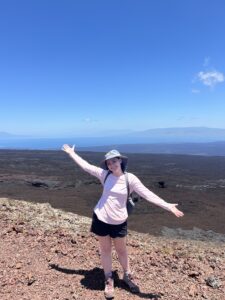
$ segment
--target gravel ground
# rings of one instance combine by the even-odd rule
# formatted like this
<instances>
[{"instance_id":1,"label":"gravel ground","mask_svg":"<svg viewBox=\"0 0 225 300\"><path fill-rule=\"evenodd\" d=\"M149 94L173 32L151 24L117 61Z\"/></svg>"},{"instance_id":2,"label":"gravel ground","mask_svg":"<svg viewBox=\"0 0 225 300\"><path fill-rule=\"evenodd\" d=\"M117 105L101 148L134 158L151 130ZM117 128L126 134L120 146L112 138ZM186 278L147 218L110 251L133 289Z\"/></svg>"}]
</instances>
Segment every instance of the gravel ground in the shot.
<instances>
[{"instance_id":1,"label":"gravel ground","mask_svg":"<svg viewBox=\"0 0 225 300\"><path fill-rule=\"evenodd\" d=\"M89 231L91 219L85 217L55 209L48 204L36 204L4 198L0 198L0 224L1 228L0 237L0 300L7 300L49 300L58 299L62 300L83 299L104 299L104 278L101 266L97 239ZM122 274L115 251L113 253L113 264L115 283L115 299L163 299L167 300L182 299L200 299L225 300L225 251L223 239L216 238L214 242L210 241L199 241L190 239L190 233L187 239L170 236L155 237L148 234L143 234L130 231L128 237L128 248L131 267L137 279L141 292L137 294L131 294L121 280Z\"/></svg>"}]
</instances>

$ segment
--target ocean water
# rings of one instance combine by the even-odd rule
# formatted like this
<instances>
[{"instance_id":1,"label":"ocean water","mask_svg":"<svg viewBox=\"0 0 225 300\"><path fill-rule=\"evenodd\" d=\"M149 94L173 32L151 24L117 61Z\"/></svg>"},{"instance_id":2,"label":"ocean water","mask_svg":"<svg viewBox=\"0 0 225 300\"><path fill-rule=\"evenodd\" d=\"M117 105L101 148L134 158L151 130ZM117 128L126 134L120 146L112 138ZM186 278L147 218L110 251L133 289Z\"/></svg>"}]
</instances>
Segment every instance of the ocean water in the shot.
<instances>
[{"instance_id":1,"label":"ocean water","mask_svg":"<svg viewBox=\"0 0 225 300\"><path fill-rule=\"evenodd\" d=\"M29 150L61 150L63 144L75 145L77 149L84 147L86 147L85 150L95 151L97 150L93 147L104 146L96 151L107 151L109 150L107 146L109 146L123 152L144 153L155 153L178 154L204 155L225 156L225 141L210 143L203 143L199 142L191 144L183 142L179 145L178 141L171 141L171 139L165 138L163 140L159 139L153 139L142 137L130 137L126 136L122 137L114 137L111 136L107 137L88 137L80 138L82 137L66 138L18 138L0 138L0 149Z\"/></svg>"},{"instance_id":2,"label":"ocean water","mask_svg":"<svg viewBox=\"0 0 225 300\"><path fill-rule=\"evenodd\" d=\"M88 147L97 146L114 145L112 144L118 145L126 143L130 143L141 142L142 140L140 140L128 137L114 137L111 136L107 137L88 137L80 138L82 137L64 138L7 138L0 138L0 149L17 149L40 150L60 150L63 144L76 145L76 147Z\"/></svg>"},{"instance_id":3,"label":"ocean water","mask_svg":"<svg viewBox=\"0 0 225 300\"><path fill-rule=\"evenodd\" d=\"M24 149L35 150L33 149L40 150L60 150L63 144L67 144L71 145L75 144L77 148L78 147L99 146L107 144L112 142L112 139L102 138L10 138L6 139L0 139L0 149Z\"/></svg>"},{"instance_id":4,"label":"ocean water","mask_svg":"<svg viewBox=\"0 0 225 300\"><path fill-rule=\"evenodd\" d=\"M133 144L147 143L152 142L156 142L161 141L161 139L157 140L158 139L151 139L143 137L116 136L111 136L107 137L88 137L80 138L82 137L64 138L13 138L0 138L0 149L17 149L40 150L57 150L61 149L62 145L65 144L73 145L74 144L78 147L106 146L109 145ZM163 143L168 142L164 138Z\"/></svg>"}]
</instances>

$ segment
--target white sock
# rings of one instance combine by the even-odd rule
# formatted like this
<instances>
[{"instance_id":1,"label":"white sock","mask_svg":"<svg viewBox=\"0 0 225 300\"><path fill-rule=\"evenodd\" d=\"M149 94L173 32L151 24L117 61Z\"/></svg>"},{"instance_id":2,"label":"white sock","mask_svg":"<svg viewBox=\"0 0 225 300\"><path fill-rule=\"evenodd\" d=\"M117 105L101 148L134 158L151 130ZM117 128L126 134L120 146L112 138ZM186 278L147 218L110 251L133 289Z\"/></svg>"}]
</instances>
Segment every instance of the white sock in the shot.
<instances>
[{"instance_id":1,"label":"white sock","mask_svg":"<svg viewBox=\"0 0 225 300\"><path fill-rule=\"evenodd\" d=\"M105 273L105 278L107 281L108 278L112 278L112 271Z\"/></svg>"},{"instance_id":2,"label":"white sock","mask_svg":"<svg viewBox=\"0 0 225 300\"><path fill-rule=\"evenodd\" d=\"M129 270L128 271L124 271L124 275L127 276L131 273Z\"/></svg>"}]
</instances>

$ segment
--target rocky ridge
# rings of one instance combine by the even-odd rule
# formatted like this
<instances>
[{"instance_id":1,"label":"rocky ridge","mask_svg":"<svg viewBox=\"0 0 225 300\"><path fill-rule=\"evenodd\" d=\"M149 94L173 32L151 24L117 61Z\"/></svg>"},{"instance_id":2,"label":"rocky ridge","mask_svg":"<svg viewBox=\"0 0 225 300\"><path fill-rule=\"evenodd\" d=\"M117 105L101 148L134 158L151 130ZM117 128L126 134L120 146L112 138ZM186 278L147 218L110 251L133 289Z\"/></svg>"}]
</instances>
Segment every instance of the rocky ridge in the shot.
<instances>
[{"instance_id":1,"label":"rocky ridge","mask_svg":"<svg viewBox=\"0 0 225 300\"><path fill-rule=\"evenodd\" d=\"M0 238L0 300L42 300L103 299L104 277L100 262L98 243L94 235L89 232L91 219L53 208L47 203L38 204L4 198L0 198L0 223L1 227ZM202 240L191 239L191 232L184 232L180 229L172 231L164 228L164 236L158 237L147 234L130 231L128 237L128 248L131 266L137 278L141 292L136 295L130 293L126 288L121 280L122 272L115 253L113 251L113 264L116 289L116 299L164 299L168 300L183 299L200 299L225 300L225 258L224 237L216 235L212 232ZM195 229L198 235L205 235L201 230Z\"/></svg>"}]
</instances>

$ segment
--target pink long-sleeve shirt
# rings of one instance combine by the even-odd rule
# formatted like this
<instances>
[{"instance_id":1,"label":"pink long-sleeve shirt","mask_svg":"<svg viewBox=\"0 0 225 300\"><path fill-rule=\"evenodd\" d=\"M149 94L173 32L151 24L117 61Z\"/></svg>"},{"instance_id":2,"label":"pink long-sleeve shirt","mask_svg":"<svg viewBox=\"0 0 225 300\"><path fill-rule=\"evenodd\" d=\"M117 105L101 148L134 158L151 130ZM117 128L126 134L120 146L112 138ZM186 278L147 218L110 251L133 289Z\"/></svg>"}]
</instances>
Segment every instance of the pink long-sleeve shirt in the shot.
<instances>
[{"instance_id":1,"label":"pink long-sleeve shirt","mask_svg":"<svg viewBox=\"0 0 225 300\"><path fill-rule=\"evenodd\" d=\"M127 197L127 189L125 175L123 174L120 176L116 176L111 173L107 178L106 182L104 184L104 180L108 172L108 171L96 166L90 164L75 153L70 154L71 158L85 171L99 179L103 186L103 192L101 196L94 209L98 219L106 223L115 225L123 223L127 219L128 215L126 207ZM142 183L134 174L128 172L128 180L130 189L130 193L135 192L143 198L150 202L155 204L169 211L171 210L171 204L166 202L148 189Z\"/></svg>"}]
</instances>

